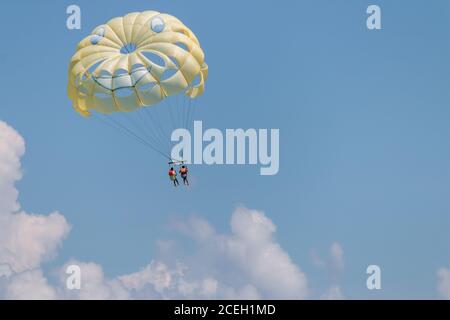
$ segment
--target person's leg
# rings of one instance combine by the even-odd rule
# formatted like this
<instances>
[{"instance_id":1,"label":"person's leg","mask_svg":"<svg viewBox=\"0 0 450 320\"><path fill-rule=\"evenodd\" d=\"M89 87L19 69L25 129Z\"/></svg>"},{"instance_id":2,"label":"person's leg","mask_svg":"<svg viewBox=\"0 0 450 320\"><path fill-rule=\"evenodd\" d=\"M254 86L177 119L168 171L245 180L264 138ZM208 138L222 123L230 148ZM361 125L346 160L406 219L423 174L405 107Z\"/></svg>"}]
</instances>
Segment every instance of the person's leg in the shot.
<instances>
[{"instance_id":1,"label":"person's leg","mask_svg":"<svg viewBox=\"0 0 450 320\"><path fill-rule=\"evenodd\" d=\"M187 178L186 176L185 181L187 185L188 186L189 186L189 182Z\"/></svg>"}]
</instances>

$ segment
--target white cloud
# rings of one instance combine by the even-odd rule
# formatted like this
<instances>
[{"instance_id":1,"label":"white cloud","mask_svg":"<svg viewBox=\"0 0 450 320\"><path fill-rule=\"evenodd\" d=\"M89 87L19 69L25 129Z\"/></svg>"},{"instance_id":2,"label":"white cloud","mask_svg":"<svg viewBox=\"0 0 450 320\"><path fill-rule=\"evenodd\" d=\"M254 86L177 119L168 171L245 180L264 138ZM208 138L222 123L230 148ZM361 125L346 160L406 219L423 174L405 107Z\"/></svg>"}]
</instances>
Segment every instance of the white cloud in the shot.
<instances>
[{"instance_id":1,"label":"white cloud","mask_svg":"<svg viewBox=\"0 0 450 320\"><path fill-rule=\"evenodd\" d=\"M310 255L312 262L312 264L318 268L324 269L328 272L331 277L331 282L334 284L326 290L321 296L320 299L333 300L337 300L344 299L344 295L342 292L342 290L338 284L340 282L340 278L345 268L344 250L341 245L337 242L333 242L329 249L329 254L328 259L322 259L315 249L310 250Z\"/></svg>"},{"instance_id":2,"label":"white cloud","mask_svg":"<svg viewBox=\"0 0 450 320\"><path fill-rule=\"evenodd\" d=\"M38 267L44 261L53 256L65 237L68 233L70 228L65 219L61 214L55 212L47 216L32 215L22 212L18 213L0 216L0 264L4 264L9 265L14 272L20 272Z\"/></svg>"},{"instance_id":3,"label":"white cloud","mask_svg":"<svg viewBox=\"0 0 450 320\"><path fill-rule=\"evenodd\" d=\"M235 262L252 281L253 285L262 292L265 297L271 298L301 299L306 297L307 293L307 284L306 277L292 261L289 256L273 238L276 228L272 221L259 211L242 208L238 208L233 215L231 220L232 234L224 239L225 247L225 252L230 258L230 260Z\"/></svg>"},{"instance_id":4,"label":"white cloud","mask_svg":"<svg viewBox=\"0 0 450 320\"><path fill-rule=\"evenodd\" d=\"M337 242L333 242L329 249L329 254L327 259L323 259L319 254L316 249L310 250L310 255L311 261L313 265L319 268L326 268L333 273L337 275L343 271L345 267L344 251L341 245Z\"/></svg>"},{"instance_id":5,"label":"white cloud","mask_svg":"<svg viewBox=\"0 0 450 320\"><path fill-rule=\"evenodd\" d=\"M12 128L2 121L0 121L0 196L1 194L0 203L0 216L12 213L19 209L19 205L17 201L18 192L14 186L15 182L21 179L22 176L20 160L25 151L25 143L22 137Z\"/></svg>"},{"instance_id":6,"label":"white cloud","mask_svg":"<svg viewBox=\"0 0 450 320\"><path fill-rule=\"evenodd\" d=\"M126 288L130 290L142 290L145 286L149 284L153 286L156 292L163 293L165 289L171 288L173 282L173 278L177 276L179 272L173 272L163 263L155 261L149 264L149 265L137 272L119 277L119 279Z\"/></svg>"},{"instance_id":7,"label":"white cloud","mask_svg":"<svg viewBox=\"0 0 450 320\"><path fill-rule=\"evenodd\" d=\"M48 289L41 272L35 269L39 267L42 262L53 256L67 234L70 228L64 217L56 212L46 216L28 214L20 210L20 206L17 201L18 192L14 185L22 176L20 160L25 151L25 144L23 138L12 128L0 120L0 246L0 255L1 277L12 277L6 291L8 296L17 297L23 293L29 298L33 291L27 292L19 290L20 286L31 289L36 288L36 293L46 298L52 297L52 293ZM36 279L36 287L30 284Z\"/></svg>"},{"instance_id":8,"label":"white cloud","mask_svg":"<svg viewBox=\"0 0 450 320\"><path fill-rule=\"evenodd\" d=\"M81 290L69 290L65 288L66 277L64 265L59 271L59 285L51 286L40 268L43 262L53 257L70 231L70 226L60 213L55 212L46 216L21 212L18 200L18 192L14 185L22 176L20 160L25 151L25 144L21 136L5 123L0 121L0 219L0 297L15 299L122 299L135 298L246 299L270 298L301 299L308 295L307 281L305 275L275 239L276 226L263 212L242 207L236 209L231 218L231 231L225 234L218 233L206 220L198 218L176 223L178 230L195 242L194 250L185 256L181 262L174 260L168 249L176 245L174 241L160 242L162 259L154 261L137 272L110 279L104 275L103 267L95 263L89 263L72 260L68 264L77 264L81 270Z\"/></svg>"},{"instance_id":9,"label":"white cloud","mask_svg":"<svg viewBox=\"0 0 450 320\"><path fill-rule=\"evenodd\" d=\"M231 219L231 232L227 234L218 234L207 221L199 218L191 218L186 223L176 222L176 229L196 241L196 250L186 260L183 264L178 263L170 269L167 264L155 261L136 273L120 277L119 278L126 288L138 291L151 286L153 294L157 294L164 298L199 298L206 299L221 298L225 299L238 298L246 299L269 298L301 299L306 297L308 293L306 277L292 261L289 256L273 238L276 228L272 221L262 212L241 207L234 212Z\"/></svg>"},{"instance_id":10,"label":"white cloud","mask_svg":"<svg viewBox=\"0 0 450 320\"><path fill-rule=\"evenodd\" d=\"M437 274L438 280L438 284L437 288L439 296L444 299L450 300L450 270L446 268L442 268L438 270Z\"/></svg>"},{"instance_id":11,"label":"white cloud","mask_svg":"<svg viewBox=\"0 0 450 320\"><path fill-rule=\"evenodd\" d=\"M12 276L9 280L6 287L6 298L10 299L23 300L34 300L32 299L49 300L56 299L57 295L56 290L48 284L46 279L43 274L41 270L36 269L23 272Z\"/></svg>"},{"instance_id":12,"label":"white cloud","mask_svg":"<svg viewBox=\"0 0 450 320\"><path fill-rule=\"evenodd\" d=\"M63 267L60 274L60 278L62 290L58 297L62 299L99 300L115 300L117 299L122 300L131 298L129 291L128 291L118 279L107 279L104 275L102 267L95 263L86 263L72 260ZM66 276L65 272L67 265L76 265L80 267L81 273L81 290L69 290L65 288Z\"/></svg>"}]
</instances>

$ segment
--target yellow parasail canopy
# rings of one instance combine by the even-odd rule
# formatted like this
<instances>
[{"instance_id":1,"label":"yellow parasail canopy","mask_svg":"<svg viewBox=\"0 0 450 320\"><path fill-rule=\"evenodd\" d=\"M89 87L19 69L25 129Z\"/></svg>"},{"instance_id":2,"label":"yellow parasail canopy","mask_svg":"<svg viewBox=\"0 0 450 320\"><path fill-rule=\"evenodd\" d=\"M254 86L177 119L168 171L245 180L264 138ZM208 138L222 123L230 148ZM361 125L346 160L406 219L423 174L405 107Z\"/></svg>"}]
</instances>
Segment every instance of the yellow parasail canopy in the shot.
<instances>
[{"instance_id":1,"label":"yellow parasail canopy","mask_svg":"<svg viewBox=\"0 0 450 320\"><path fill-rule=\"evenodd\" d=\"M115 112L129 112L143 107L155 105L167 97L180 93L184 93L190 98L195 98L203 93L206 79L208 74L208 67L204 60L204 54L196 37L181 21L170 15L152 11L147 11L140 13L130 13L123 17L114 18L107 23L94 29L92 33L79 43L76 52L70 61L69 72L68 95L73 102L73 108L83 116L89 116L91 109L103 114L109 114Z\"/></svg>"}]
</instances>

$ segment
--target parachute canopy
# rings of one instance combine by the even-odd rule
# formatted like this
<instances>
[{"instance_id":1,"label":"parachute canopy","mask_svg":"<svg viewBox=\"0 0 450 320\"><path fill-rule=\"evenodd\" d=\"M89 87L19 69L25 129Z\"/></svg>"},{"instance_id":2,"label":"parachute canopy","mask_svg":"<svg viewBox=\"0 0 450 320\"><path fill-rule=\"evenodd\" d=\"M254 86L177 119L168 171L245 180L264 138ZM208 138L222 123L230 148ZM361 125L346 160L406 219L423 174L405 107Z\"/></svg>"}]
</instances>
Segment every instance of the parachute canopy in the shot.
<instances>
[{"instance_id":1,"label":"parachute canopy","mask_svg":"<svg viewBox=\"0 0 450 320\"><path fill-rule=\"evenodd\" d=\"M131 13L123 17L114 18L107 23L94 29L92 33L79 43L76 52L70 61L69 72L68 95L73 102L73 106L82 116L90 116L92 109L102 114L109 114L119 112L129 112L143 107L152 106L173 95L183 93L189 98L195 98L203 93L208 71L208 67L204 60L204 54L194 33L175 17L154 11L146 11L141 13Z\"/></svg>"}]
</instances>

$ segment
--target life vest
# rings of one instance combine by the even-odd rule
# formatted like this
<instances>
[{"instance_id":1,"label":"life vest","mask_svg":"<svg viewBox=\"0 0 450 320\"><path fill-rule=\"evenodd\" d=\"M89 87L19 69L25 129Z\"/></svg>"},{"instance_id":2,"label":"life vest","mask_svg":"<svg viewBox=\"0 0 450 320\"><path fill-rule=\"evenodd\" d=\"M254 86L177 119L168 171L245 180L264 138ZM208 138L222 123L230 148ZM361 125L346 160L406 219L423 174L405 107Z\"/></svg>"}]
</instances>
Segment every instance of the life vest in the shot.
<instances>
[{"instance_id":1,"label":"life vest","mask_svg":"<svg viewBox=\"0 0 450 320\"><path fill-rule=\"evenodd\" d=\"M175 170L169 170L169 173L168 173L170 177L172 177L176 175L176 174Z\"/></svg>"},{"instance_id":2,"label":"life vest","mask_svg":"<svg viewBox=\"0 0 450 320\"><path fill-rule=\"evenodd\" d=\"M188 170L187 168L181 168L180 171L181 174L187 174Z\"/></svg>"}]
</instances>

